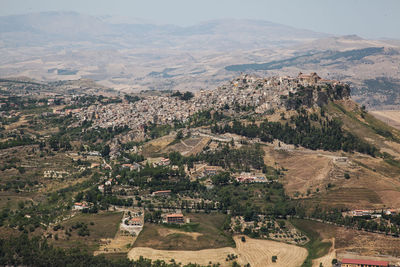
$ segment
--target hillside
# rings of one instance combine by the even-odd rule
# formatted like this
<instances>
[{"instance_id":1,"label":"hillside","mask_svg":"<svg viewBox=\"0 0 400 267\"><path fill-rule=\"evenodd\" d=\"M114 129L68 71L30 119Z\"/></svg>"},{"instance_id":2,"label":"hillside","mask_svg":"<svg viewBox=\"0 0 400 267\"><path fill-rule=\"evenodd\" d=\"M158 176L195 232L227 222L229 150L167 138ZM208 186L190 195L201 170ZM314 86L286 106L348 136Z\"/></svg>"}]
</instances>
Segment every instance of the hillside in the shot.
<instances>
[{"instance_id":1,"label":"hillside","mask_svg":"<svg viewBox=\"0 0 400 267\"><path fill-rule=\"evenodd\" d=\"M356 250L359 255L400 255L399 247L382 248L385 241L397 245L400 231L400 131L385 124L351 99L351 87L345 82L322 78L316 73L294 75L265 77L243 74L216 88L195 93L174 91L148 91L137 94L104 94L104 88L86 80L50 83L40 83L27 79L1 80L0 111L0 235L6 254L1 258L6 263L23 264L28 251L40 251L27 247L19 248L25 234L32 240L24 242L31 245L45 241L62 250L69 262L83 250L95 255L104 254L110 257L139 260L140 253L154 260L174 257L185 262L195 260L189 250L209 254L211 259L230 266L235 261L263 266L257 257L273 261L272 256L277 256L280 265L305 263L305 267L337 247L341 253L354 252L354 247L361 245L354 236L361 234L366 239L373 235L380 237ZM318 229L309 229L303 218L318 224ZM107 261L100 255L86 260ZM48 94L51 87L57 88L58 94ZM282 249L277 242L287 243ZM332 238L340 241L336 246Z\"/></svg>"}]
</instances>

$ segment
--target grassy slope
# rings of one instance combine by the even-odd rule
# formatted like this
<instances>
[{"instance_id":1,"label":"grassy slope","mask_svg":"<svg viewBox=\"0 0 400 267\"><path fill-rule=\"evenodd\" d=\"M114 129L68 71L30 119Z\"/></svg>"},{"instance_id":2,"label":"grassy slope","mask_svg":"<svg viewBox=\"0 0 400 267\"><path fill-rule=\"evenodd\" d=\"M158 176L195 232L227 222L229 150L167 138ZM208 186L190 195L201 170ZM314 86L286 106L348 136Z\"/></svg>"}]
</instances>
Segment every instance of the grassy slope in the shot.
<instances>
[{"instance_id":1,"label":"grassy slope","mask_svg":"<svg viewBox=\"0 0 400 267\"><path fill-rule=\"evenodd\" d=\"M383 204L376 192L368 188L358 188L352 187L350 188L346 188L334 189L322 194L317 194L315 197L305 200L305 203L309 203L318 204L322 207L340 208L344 208L355 203L368 203Z\"/></svg>"},{"instance_id":2,"label":"grassy slope","mask_svg":"<svg viewBox=\"0 0 400 267\"><path fill-rule=\"evenodd\" d=\"M183 227L179 229L172 227L162 225L150 224L146 224L143 230L139 235L134 245L136 247L148 247L156 249L179 250L196 250L212 248L218 248L230 246L233 247L235 244L231 236L223 231L222 228L226 215L220 214L188 214L187 216L192 220L192 227ZM184 232L194 232L202 234L197 237L197 241L190 236L182 233L171 233L164 237L160 235L159 231L159 230L168 229L174 230L175 229Z\"/></svg>"},{"instance_id":3,"label":"grassy slope","mask_svg":"<svg viewBox=\"0 0 400 267\"><path fill-rule=\"evenodd\" d=\"M314 230L314 225L309 223L309 221L305 220L298 219L294 219L290 221L294 226L305 234L311 240L304 246L308 251L308 255L305 261L301 267L307 267L312 266L312 260L319 258L327 254L332 244L331 242L322 242L322 238L318 232Z\"/></svg>"},{"instance_id":4,"label":"grassy slope","mask_svg":"<svg viewBox=\"0 0 400 267\"><path fill-rule=\"evenodd\" d=\"M62 247L76 247L76 246L87 249L93 251L97 249L100 239L105 238L113 238L117 231L122 218L122 212L106 212L108 213L90 214L79 214L61 224L66 228L64 229L69 229L73 225L78 222L83 222L87 224L90 232L90 236L82 237L77 234L78 229L72 231L72 236L67 239L61 237L63 235L65 230L59 230L56 232L61 238L57 241L54 241L54 245ZM93 221L94 225L89 224Z\"/></svg>"},{"instance_id":5,"label":"grassy slope","mask_svg":"<svg viewBox=\"0 0 400 267\"><path fill-rule=\"evenodd\" d=\"M330 103L327 107L328 113L335 117L339 117L343 123L345 128L346 128L351 132L364 139L369 138L373 140L375 144L379 147L385 147L384 141L387 140L391 141L400 142L400 131L394 128L379 120L373 116L367 113L363 113L357 106L351 105L351 103L342 101L343 102ZM361 117L362 112L364 118Z\"/></svg>"}]
</instances>

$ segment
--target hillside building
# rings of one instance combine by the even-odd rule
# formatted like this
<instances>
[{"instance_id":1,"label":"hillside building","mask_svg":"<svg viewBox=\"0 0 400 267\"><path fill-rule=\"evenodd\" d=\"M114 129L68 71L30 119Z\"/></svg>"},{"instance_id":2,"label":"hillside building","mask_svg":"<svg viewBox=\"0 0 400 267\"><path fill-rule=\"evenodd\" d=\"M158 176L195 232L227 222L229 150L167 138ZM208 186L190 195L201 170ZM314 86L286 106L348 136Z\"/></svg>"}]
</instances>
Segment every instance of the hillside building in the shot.
<instances>
[{"instance_id":1,"label":"hillside building","mask_svg":"<svg viewBox=\"0 0 400 267\"><path fill-rule=\"evenodd\" d=\"M73 209L76 210L81 210L88 209L89 207L88 203L86 202L77 202L75 203L74 204Z\"/></svg>"},{"instance_id":2,"label":"hillside building","mask_svg":"<svg viewBox=\"0 0 400 267\"><path fill-rule=\"evenodd\" d=\"M141 219L139 218L132 218L128 220L124 223L127 225L130 226L141 226L143 225Z\"/></svg>"},{"instance_id":3,"label":"hillside building","mask_svg":"<svg viewBox=\"0 0 400 267\"><path fill-rule=\"evenodd\" d=\"M166 215L166 223L173 224L183 224L184 222L184 218L183 214L170 214Z\"/></svg>"},{"instance_id":4,"label":"hillside building","mask_svg":"<svg viewBox=\"0 0 400 267\"><path fill-rule=\"evenodd\" d=\"M343 259L342 262L341 266L344 267L387 267L389 266L389 262L387 261L376 261L370 260L352 259Z\"/></svg>"},{"instance_id":5,"label":"hillside building","mask_svg":"<svg viewBox=\"0 0 400 267\"><path fill-rule=\"evenodd\" d=\"M206 166L205 168L204 166L203 175L206 176L212 176L216 175L219 170L219 168L215 166Z\"/></svg>"},{"instance_id":6,"label":"hillside building","mask_svg":"<svg viewBox=\"0 0 400 267\"><path fill-rule=\"evenodd\" d=\"M356 217L359 216L369 216L373 213L369 210L354 210L353 212L352 210L352 215Z\"/></svg>"},{"instance_id":7,"label":"hillside building","mask_svg":"<svg viewBox=\"0 0 400 267\"><path fill-rule=\"evenodd\" d=\"M304 74L300 72L297 78L298 78L299 82L304 85L313 85L317 84L320 79L321 81L321 77L318 76L317 73L314 72L309 74Z\"/></svg>"}]
</instances>

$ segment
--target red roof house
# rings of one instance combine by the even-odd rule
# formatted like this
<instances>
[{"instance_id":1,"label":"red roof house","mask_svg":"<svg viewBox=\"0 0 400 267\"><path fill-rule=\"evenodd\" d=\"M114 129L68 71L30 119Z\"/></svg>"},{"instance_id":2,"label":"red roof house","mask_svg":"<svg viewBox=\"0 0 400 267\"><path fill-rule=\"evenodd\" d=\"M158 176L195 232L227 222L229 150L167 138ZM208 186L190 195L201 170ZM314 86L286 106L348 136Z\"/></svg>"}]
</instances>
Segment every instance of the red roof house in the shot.
<instances>
[{"instance_id":1,"label":"red roof house","mask_svg":"<svg viewBox=\"0 0 400 267\"><path fill-rule=\"evenodd\" d=\"M387 261L377 261L371 260L353 259L344 259L343 258L341 267L387 267L389 266L389 262Z\"/></svg>"}]
</instances>

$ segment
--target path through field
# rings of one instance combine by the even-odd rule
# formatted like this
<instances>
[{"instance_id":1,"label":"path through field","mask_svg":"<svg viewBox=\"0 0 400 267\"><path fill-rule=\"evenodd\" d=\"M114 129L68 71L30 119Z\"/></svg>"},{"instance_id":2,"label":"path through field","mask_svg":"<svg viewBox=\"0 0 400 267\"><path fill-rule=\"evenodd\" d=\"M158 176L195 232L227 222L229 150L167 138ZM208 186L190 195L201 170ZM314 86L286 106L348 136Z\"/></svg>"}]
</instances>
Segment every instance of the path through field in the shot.
<instances>
[{"instance_id":1,"label":"path through field","mask_svg":"<svg viewBox=\"0 0 400 267\"><path fill-rule=\"evenodd\" d=\"M322 262L322 266L331 266L332 264L332 260L338 257L336 255L336 250L334 249L335 245L335 238L333 238L329 240L323 240L325 241L329 241L332 243L332 247L330 249L328 254L324 255L324 256L313 260L312 262L312 266L315 267L319 267Z\"/></svg>"},{"instance_id":2,"label":"path through field","mask_svg":"<svg viewBox=\"0 0 400 267\"><path fill-rule=\"evenodd\" d=\"M193 263L197 263L203 265L208 265L210 261L214 263L218 262L223 266L230 266L232 261L228 262L225 260L228 254L233 254L238 255L237 262L242 265L249 263L253 267L263 267L267 266L284 267L293 267L300 266L308 255L306 249L296 246L273 241L253 239L246 237L246 242L242 242L240 236L235 236L234 239L236 244L236 248L232 248L228 247L216 249L209 249L197 251L179 251L157 250L149 248L140 247L134 248L128 253L128 258L133 259L137 259L141 256L155 260L156 259L161 259L167 262L171 259L175 259L176 262L180 262L184 264ZM272 256L277 256L277 263L272 263Z\"/></svg>"}]
</instances>

